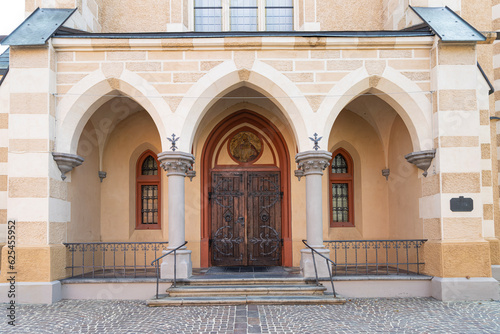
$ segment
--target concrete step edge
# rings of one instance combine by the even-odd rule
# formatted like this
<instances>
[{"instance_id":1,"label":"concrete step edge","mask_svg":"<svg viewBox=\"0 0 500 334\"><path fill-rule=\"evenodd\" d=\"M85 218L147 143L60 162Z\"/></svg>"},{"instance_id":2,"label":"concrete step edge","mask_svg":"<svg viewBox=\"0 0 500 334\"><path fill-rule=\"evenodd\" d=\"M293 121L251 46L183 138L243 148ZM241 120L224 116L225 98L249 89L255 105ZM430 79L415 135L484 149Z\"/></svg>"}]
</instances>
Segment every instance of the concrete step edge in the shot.
<instances>
[{"instance_id":1,"label":"concrete step edge","mask_svg":"<svg viewBox=\"0 0 500 334\"><path fill-rule=\"evenodd\" d=\"M243 297L239 296L237 297L226 297L222 298L218 297L185 297L181 298L177 297L169 297L162 299L151 299L146 302L147 306L168 306L199 305L229 305L252 304L277 304L281 305L286 304L345 304L346 300L339 297L335 298L327 296L258 296L253 296Z\"/></svg>"},{"instance_id":2,"label":"concrete step edge","mask_svg":"<svg viewBox=\"0 0 500 334\"><path fill-rule=\"evenodd\" d=\"M191 286L178 285L177 287L172 287L168 288L168 291L179 291L183 290L190 291L209 291L240 290L288 290L319 290L323 291L327 289L323 286L311 285L209 285L205 286L201 285Z\"/></svg>"},{"instance_id":3,"label":"concrete step edge","mask_svg":"<svg viewBox=\"0 0 500 334\"><path fill-rule=\"evenodd\" d=\"M283 285L296 284L315 284L315 280L300 278L286 278L288 279L280 278L218 278L216 279L186 279L178 280L176 284L191 285L217 285L221 284L228 285L237 284L241 285L242 283L250 285L273 284Z\"/></svg>"},{"instance_id":4,"label":"concrete step edge","mask_svg":"<svg viewBox=\"0 0 500 334\"><path fill-rule=\"evenodd\" d=\"M250 292L241 292L229 293L213 292L211 293L207 292L191 293L170 293L170 296L175 297L221 297L221 298L233 296L291 296L295 295L306 296L319 296L325 294L321 291L303 291L305 292L295 291L286 292L282 291L278 292L266 291L254 292L248 291Z\"/></svg>"}]
</instances>

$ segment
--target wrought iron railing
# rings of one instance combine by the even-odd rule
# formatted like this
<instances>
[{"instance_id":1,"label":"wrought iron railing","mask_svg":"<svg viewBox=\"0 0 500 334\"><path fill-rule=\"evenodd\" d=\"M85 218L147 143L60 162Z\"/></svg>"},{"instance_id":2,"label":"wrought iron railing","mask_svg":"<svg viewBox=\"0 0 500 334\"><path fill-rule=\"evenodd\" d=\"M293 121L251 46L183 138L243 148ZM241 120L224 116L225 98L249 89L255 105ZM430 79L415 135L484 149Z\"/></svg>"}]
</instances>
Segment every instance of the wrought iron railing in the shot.
<instances>
[{"instance_id":1,"label":"wrought iron railing","mask_svg":"<svg viewBox=\"0 0 500 334\"><path fill-rule=\"evenodd\" d=\"M315 254L316 254L323 258L325 260L327 268L328 268L329 276L331 282L332 290L334 297L335 298L336 298L336 294L334 286L333 279L332 270L330 266L336 267L336 264L330 259L326 257L313 248L307 244L306 240L302 240L302 241L306 247L308 247L311 251L315 272L316 282L317 285L320 285L318 276L317 263L316 265Z\"/></svg>"},{"instance_id":2,"label":"wrought iron railing","mask_svg":"<svg viewBox=\"0 0 500 334\"><path fill-rule=\"evenodd\" d=\"M176 254L177 250L178 250L183 247L189 242L185 241L183 244L173 249L152 261L150 266L155 266L156 272L156 299L158 299L159 295L159 291L158 293L159 287L159 260L172 253L174 253L174 266L173 285L174 289L176 287L177 259Z\"/></svg>"},{"instance_id":3,"label":"wrought iron railing","mask_svg":"<svg viewBox=\"0 0 500 334\"><path fill-rule=\"evenodd\" d=\"M156 259L166 248L169 242L92 242L88 243L64 243L69 251L67 262L70 264L66 268L71 270L71 274L70 278L132 278L155 277L155 270L149 265L152 259Z\"/></svg>"},{"instance_id":4,"label":"wrought iron railing","mask_svg":"<svg viewBox=\"0 0 500 334\"><path fill-rule=\"evenodd\" d=\"M337 265L334 268L334 275L361 275L420 274L421 268L424 264L421 260L421 253L419 252L426 239L407 239L405 240L333 240L323 241L326 247L331 250L330 257Z\"/></svg>"}]
</instances>

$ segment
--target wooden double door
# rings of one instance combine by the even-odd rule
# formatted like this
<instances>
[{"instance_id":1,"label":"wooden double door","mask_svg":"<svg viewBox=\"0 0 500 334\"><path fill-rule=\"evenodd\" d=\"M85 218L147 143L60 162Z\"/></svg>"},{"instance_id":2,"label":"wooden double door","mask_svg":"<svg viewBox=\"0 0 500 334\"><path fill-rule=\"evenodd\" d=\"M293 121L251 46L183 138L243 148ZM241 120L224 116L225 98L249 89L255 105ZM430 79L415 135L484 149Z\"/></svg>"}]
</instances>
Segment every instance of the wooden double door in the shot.
<instances>
[{"instance_id":1,"label":"wooden double door","mask_svg":"<svg viewBox=\"0 0 500 334\"><path fill-rule=\"evenodd\" d=\"M213 266L266 266L281 265L281 253L282 243L281 228L282 196L279 171L212 171L211 176L211 190L209 194L211 212L211 260Z\"/></svg>"}]
</instances>

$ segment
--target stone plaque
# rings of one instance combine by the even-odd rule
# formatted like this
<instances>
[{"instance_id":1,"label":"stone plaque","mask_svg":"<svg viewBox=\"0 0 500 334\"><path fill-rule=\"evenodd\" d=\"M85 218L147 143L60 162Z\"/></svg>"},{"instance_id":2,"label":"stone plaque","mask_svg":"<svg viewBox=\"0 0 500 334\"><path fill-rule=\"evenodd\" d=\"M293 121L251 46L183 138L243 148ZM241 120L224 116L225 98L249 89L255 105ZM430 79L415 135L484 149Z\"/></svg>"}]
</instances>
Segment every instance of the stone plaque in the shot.
<instances>
[{"instance_id":1,"label":"stone plaque","mask_svg":"<svg viewBox=\"0 0 500 334\"><path fill-rule=\"evenodd\" d=\"M459 198L452 198L450 201L450 207L451 211L456 212L468 212L473 211L473 199L471 198L464 198L464 196L459 196Z\"/></svg>"}]
</instances>

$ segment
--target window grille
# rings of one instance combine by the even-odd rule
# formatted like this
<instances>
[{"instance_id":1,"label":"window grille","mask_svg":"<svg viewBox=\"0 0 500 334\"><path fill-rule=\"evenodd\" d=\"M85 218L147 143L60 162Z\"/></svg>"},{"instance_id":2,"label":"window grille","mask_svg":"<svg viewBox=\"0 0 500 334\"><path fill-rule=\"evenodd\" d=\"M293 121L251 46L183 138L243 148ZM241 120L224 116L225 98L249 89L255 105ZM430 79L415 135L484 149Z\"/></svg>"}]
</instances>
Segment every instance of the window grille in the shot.
<instances>
[{"instance_id":1,"label":"window grille","mask_svg":"<svg viewBox=\"0 0 500 334\"><path fill-rule=\"evenodd\" d=\"M194 31L205 32L236 31L256 31L260 30L275 31L293 31L293 0L194 0Z\"/></svg>"},{"instance_id":2,"label":"window grille","mask_svg":"<svg viewBox=\"0 0 500 334\"><path fill-rule=\"evenodd\" d=\"M330 177L330 203L331 227L350 227L354 226L353 203L353 165L352 160L348 152L342 149L338 149L333 155L334 156L331 162Z\"/></svg>"},{"instance_id":3,"label":"window grille","mask_svg":"<svg viewBox=\"0 0 500 334\"><path fill-rule=\"evenodd\" d=\"M141 224L158 224L158 185L141 185L141 194L142 206L141 213L142 217Z\"/></svg>"},{"instance_id":4,"label":"window grille","mask_svg":"<svg viewBox=\"0 0 500 334\"><path fill-rule=\"evenodd\" d=\"M266 31L293 31L293 0L266 0Z\"/></svg>"},{"instance_id":5,"label":"window grille","mask_svg":"<svg viewBox=\"0 0 500 334\"><path fill-rule=\"evenodd\" d=\"M142 165L142 175L158 175L158 169L156 161L152 156L148 156L144 161L144 162Z\"/></svg>"},{"instance_id":6,"label":"window grille","mask_svg":"<svg viewBox=\"0 0 500 334\"><path fill-rule=\"evenodd\" d=\"M348 183L332 183L332 216L333 222L349 222L349 206Z\"/></svg>"},{"instance_id":7,"label":"window grille","mask_svg":"<svg viewBox=\"0 0 500 334\"><path fill-rule=\"evenodd\" d=\"M258 11L257 0L231 0L230 14L231 20L231 31L257 31L258 26L257 23L257 13Z\"/></svg>"},{"instance_id":8,"label":"window grille","mask_svg":"<svg viewBox=\"0 0 500 334\"><path fill-rule=\"evenodd\" d=\"M345 159L341 154L337 154L334 158L332 164L332 173L346 173L348 172L347 167L347 163Z\"/></svg>"},{"instance_id":9,"label":"window grille","mask_svg":"<svg viewBox=\"0 0 500 334\"><path fill-rule=\"evenodd\" d=\"M160 198L161 192L161 176L158 169L159 164L154 153L148 150L141 155L137 162L136 185L136 229L160 229L160 209L161 202Z\"/></svg>"},{"instance_id":10,"label":"window grille","mask_svg":"<svg viewBox=\"0 0 500 334\"><path fill-rule=\"evenodd\" d=\"M221 0L195 0L194 8L195 24L195 31L206 32L218 32L222 31L222 4Z\"/></svg>"}]
</instances>

